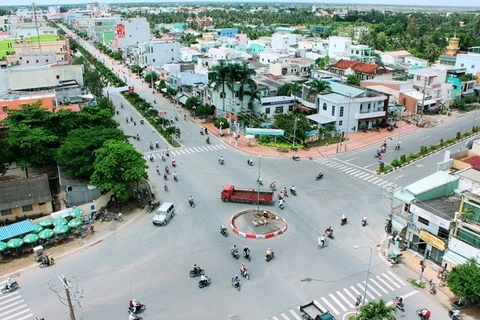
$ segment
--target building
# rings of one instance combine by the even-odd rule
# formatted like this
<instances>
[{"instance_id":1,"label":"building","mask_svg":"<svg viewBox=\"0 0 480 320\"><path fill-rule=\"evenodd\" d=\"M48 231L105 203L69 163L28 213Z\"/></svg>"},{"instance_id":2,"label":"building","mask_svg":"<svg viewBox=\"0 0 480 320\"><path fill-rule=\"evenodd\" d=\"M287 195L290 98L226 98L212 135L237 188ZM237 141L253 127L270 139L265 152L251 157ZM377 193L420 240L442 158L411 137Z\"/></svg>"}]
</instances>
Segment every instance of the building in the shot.
<instances>
[{"instance_id":1,"label":"building","mask_svg":"<svg viewBox=\"0 0 480 320\"><path fill-rule=\"evenodd\" d=\"M367 80L361 81L360 86L366 88L380 92L384 94L389 95L389 102L398 104L399 100L400 92L410 91L414 90L412 81L402 81L382 79L373 79L371 80Z\"/></svg>"},{"instance_id":2,"label":"building","mask_svg":"<svg viewBox=\"0 0 480 320\"><path fill-rule=\"evenodd\" d=\"M52 197L47 175L46 174L22 179L16 179L0 181L0 213L1 211L0 221L10 220L11 221L24 216L31 216L40 214L45 215L49 214L53 212Z\"/></svg>"},{"instance_id":3,"label":"building","mask_svg":"<svg viewBox=\"0 0 480 320\"><path fill-rule=\"evenodd\" d=\"M235 37L238 33L238 29L236 28L225 28L221 29L217 29L216 32L218 37Z\"/></svg>"},{"instance_id":4,"label":"building","mask_svg":"<svg viewBox=\"0 0 480 320\"><path fill-rule=\"evenodd\" d=\"M203 53L200 52L191 48L181 47L180 50L180 60L184 62L197 62L198 58L199 58L203 57Z\"/></svg>"},{"instance_id":5,"label":"building","mask_svg":"<svg viewBox=\"0 0 480 320\"><path fill-rule=\"evenodd\" d=\"M202 30L213 25L213 19L210 17L205 16L201 18L197 17L199 16L197 14L194 18L190 17L187 18L186 22L189 23L194 23L198 25L201 30Z\"/></svg>"},{"instance_id":6,"label":"building","mask_svg":"<svg viewBox=\"0 0 480 320\"><path fill-rule=\"evenodd\" d=\"M467 53L461 53L457 54L455 65L458 68L465 68L467 73L470 73L474 75L478 78L479 78L480 68L480 54L478 53L469 52Z\"/></svg>"},{"instance_id":7,"label":"building","mask_svg":"<svg viewBox=\"0 0 480 320\"><path fill-rule=\"evenodd\" d=\"M319 94L315 97L311 97L308 93L308 83L305 84L302 97L306 98L315 99L317 114L306 117L311 120L318 123L319 127L325 126L329 124L334 124L338 131L346 134L364 129L368 129L380 125L385 126L387 121L387 111L390 97L368 89L361 89L331 81L329 81L331 89L331 93Z\"/></svg>"},{"instance_id":8,"label":"building","mask_svg":"<svg viewBox=\"0 0 480 320\"><path fill-rule=\"evenodd\" d=\"M367 80L375 78L378 75L384 74L387 71L382 67L374 63L367 63L350 60L344 60L342 59L336 63L329 66L328 70L333 73L335 73L344 76L355 75L358 79L363 80Z\"/></svg>"},{"instance_id":9,"label":"building","mask_svg":"<svg viewBox=\"0 0 480 320\"><path fill-rule=\"evenodd\" d=\"M351 53L352 40L348 37L330 36L328 40L328 55L331 59L335 59L338 60L343 58Z\"/></svg>"},{"instance_id":10,"label":"building","mask_svg":"<svg viewBox=\"0 0 480 320\"><path fill-rule=\"evenodd\" d=\"M265 114L269 118L270 118L277 114L282 114L292 112L296 103L296 99L294 97L284 96L273 96L271 97L264 97L260 98L260 101L254 104L254 111L258 113Z\"/></svg>"},{"instance_id":11,"label":"building","mask_svg":"<svg viewBox=\"0 0 480 320\"><path fill-rule=\"evenodd\" d=\"M420 67L426 68L428 65L428 60L418 58L412 55L404 58L404 63L405 63L411 66Z\"/></svg>"},{"instance_id":12,"label":"building","mask_svg":"<svg viewBox=\"0 0 480 320\"><path fill-rule=\"evenodd\" d=\"M405 58L413 56L412 55L412 54L405 50L398 50L400 51L381 52L380 55L381 60L384 65L393 65L401 63L403 63Z\"/></svg>"},{"instance_id":13,"label":"building","mask_svg":"<svg viewBox=\"0 0 480 320\"><path fill-rule=\"evenodd\" d=\"M120 50L126 53L133 47L137 47L146 44L150 42L151 37L149 24L146 18L131 18L129 19L122 19L117 23L116 28L116 37L114 43L114 48L116 51Z\"/></svg>"},{"instance_id":14,"label":"building","mask_svg":"<svg viewBox=\"0 0 480 320\"><path fill-rule=\"evenodd\" d=\"M229 48L223 47L219 47L221 48L210 48L207 53L208 57L219 60L223 60L227 61L229 60L233 60L237 58L237 54L236 50Z\"/></svg>"},{"instance_id":15,"label":"building","mask_svg":"<svg viewBox=\"0 0 480 320\"><path fill-rule=\"evenodd\" d=\"M295 75L303 77L307 77L310 76L311 68L314 63L314 61L310 59L304 58L294 58L289 61L285 62L277 62L269 64L269 73L276 75Z\"/></svg>"},{"instance_id":16,"label":"building","mask_svg":"<svg viewBox=\"0 0 480 320\"><path fill-rule=\"evenodd\" d=\"M171 38L165 38L163 39L155 39L148 43L144 45L143 52L143 59L141 63L146 66L150 66L161 67L165 64L170 63L173 61L180 61L180 43L176 41Z\"/></svg>"},{"instance_id":17,"label":"building","mask_svg":"<svg viewBox=\"0 0 480 320\"><path fill-rule=\"evenodd\" d=\"M4 119L8 116L8 111L19 110L24 106L34 104L41 100L41 107L49 110L53 110L55 103L56 99L56 95L54 91L43 91L45 92L25 93L18 93L6 94L0 97L0 121Z\"/></svg>"},{"instance_id":18,"label":"building","mask_svg":"<svg viewBox=\"0 0 480 320\"><path fill-rule=\"evenodd\" d=\"M284 51L288 50L291 46L296 46L302 38L300 35L287 33L289 34L281 33L277 33L272 35L271 40L271 46L272 50L277 51Z\"/></svg>"},{"instance_id":19,"label":"building","mask_svg":"<svg viewBox=\"0 0 480 320\"><path fill-rule=\"evenodd\" d=\"M28 26L23 26L16 29L16 37L29 37L41 35L57 35L57 29L55 28L43 26L38 28L38 30L34 25L30 25Z\"/></svg>"},{"instance_id":20,"label":"building","mask_svg":"<svg viewBox=\"0 0 480 320\"><path fill-rule=\"evenodd\" d=\"M41 42L40 48L37 43L12 43L12 49L6 57L7 62L12 65L33 66L37 66L64 62L68 62L68 45L66 40L57 40L59 41Z\"/></svg>"},{"instance_id":21,"label":"building","mask_svg":"<svg viewBox=\"0 0 480 320\"><path fill-rule=\"evenodd\" d=\"M270 51L263 51L259 53L259 62L266 65L270 63L279 62L286 62L290 59L290 55L286 53L281 53Z\"/></svg>"},{"instance_id":22,"label":"building","mask_svg":"<svg viewBox=\"0 0 480 320\"><path fill-rule=\"evenodd\" d=\"M353 45L352 43L350 53L352 60L354 60L367 63L375 62L375 58L372 54L372 48L368 46L364 45Z\"/></svg>"}]
</instances>

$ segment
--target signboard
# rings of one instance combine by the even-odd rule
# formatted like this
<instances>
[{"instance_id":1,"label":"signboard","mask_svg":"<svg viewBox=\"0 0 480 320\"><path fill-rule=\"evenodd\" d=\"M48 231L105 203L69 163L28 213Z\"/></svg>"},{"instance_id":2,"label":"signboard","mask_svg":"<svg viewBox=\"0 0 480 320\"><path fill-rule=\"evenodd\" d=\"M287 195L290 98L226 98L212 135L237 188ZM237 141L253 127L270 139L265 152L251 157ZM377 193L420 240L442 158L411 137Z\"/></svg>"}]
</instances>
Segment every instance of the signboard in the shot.
<instances>
[{"instance_id":1,"label":"signboard","mask_svg":"<svg viewBox=\"0 0 480 320\"><path fill-rule=\"evenodd\" d=\"M420 239L431 245L431 246L443 251L445 250L445 245L444 241L440 239L432 234L425 230L421 230L419 235Z\"/></svg>"},{"instance_id":2,"label":"signboard","mask_svg":"<svg viewBox=\"0 0 480 320\"><path fill-rule=\"evenodd\" d=\"M117 24L116 28L116 32L117 38L125 38L125 25L123 24Z\"/></svg>"},{"instance_id":3,"label":"signboard","mask_svg":"<svg viewBox=\"0 0 480 320\"><path fill-rule=\"evenodd\" d=\"M284 130L278 129L273 129L255 128L246 128L246 134L257 135L262 135L279 136L283 136L284 134Z\"/></svg>"}]
</instances>

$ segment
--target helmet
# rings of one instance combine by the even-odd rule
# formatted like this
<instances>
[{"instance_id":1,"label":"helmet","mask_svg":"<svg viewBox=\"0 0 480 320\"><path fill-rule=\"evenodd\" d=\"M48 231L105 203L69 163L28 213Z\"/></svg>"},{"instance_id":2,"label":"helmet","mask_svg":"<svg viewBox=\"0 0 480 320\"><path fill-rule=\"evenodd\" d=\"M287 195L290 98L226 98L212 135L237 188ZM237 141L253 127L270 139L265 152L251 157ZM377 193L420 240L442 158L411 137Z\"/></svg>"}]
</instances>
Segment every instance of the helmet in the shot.
<instances>
[{"instance_id":1,"label":"helmet","mask_svg":"<svg viewBox=\"0 0 480 320\"><path fill-rule=\"evenodd\" d=\"M244 248L248 248L246 245Z\"/></svg>"},{"instance_id":2,"label":"helmet","mask_svg":"<svg viewBox=\"0 0 480 320\"><path fill-rule=\"evenodd\" d=\"M10 279L9 277L7 281L11 281L11 277Z\"/></svg>"},{"instance_id":3,"label":"helmet","mask_svg":"<svg viewBox=\"0 0 480 320\"><path fill-rule=\"evenodd\" d=\"M269 251L272 249L270 248L266 249Z\"/></svg>"},{"instance_id":4,"label":"helmet","mask_svg":"<svg viewBox=\"0 0 480 320\"><path fill-rule=\"evenodd\" d=\"M198 265L194 264L194 268L195 267Z\"/></svg>"},{"instance_id":5,"label":"helmet","mask_svg":"<svg viewBox=\"0 0 480 320\"><path fill-rule=\"evenodd\" d=\"M236 248L236 245L233 245L234 248Z\"/></svg>"}]
</instances>

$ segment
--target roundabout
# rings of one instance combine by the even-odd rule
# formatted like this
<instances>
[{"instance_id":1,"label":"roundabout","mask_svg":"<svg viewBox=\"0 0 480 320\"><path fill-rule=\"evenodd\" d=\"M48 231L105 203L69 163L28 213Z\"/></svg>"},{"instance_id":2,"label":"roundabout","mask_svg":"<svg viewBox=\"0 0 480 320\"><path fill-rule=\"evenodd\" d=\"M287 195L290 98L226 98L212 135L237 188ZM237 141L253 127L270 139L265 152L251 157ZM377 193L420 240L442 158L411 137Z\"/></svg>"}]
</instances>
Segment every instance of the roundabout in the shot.
<instances>
[{"instance_id":1,"label":"roundabout","mask_svg":"<svg viewBox=\"0 0 480 320\"><path fill-rule=\"evenodd\" d=\"M265 209L247 209L236 213L231 218L229 223L233 233L249 239L268 239L283 234L287 229L287 223L284 218L272 211Z\"/></svg>"}]
</instances>

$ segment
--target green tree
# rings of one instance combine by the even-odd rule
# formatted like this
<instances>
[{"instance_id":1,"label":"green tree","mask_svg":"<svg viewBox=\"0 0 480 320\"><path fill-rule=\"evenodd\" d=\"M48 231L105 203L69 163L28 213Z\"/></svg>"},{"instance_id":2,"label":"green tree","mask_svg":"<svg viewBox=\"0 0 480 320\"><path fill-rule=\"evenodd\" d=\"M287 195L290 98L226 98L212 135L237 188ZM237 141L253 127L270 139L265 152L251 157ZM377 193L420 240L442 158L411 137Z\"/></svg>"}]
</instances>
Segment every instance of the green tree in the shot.
<instances>
[{"instance_id":1,"label":"green tree","mask_svg":"<svg viewBox=\"0 0 480 320\"><path fill-rule=\"evenodd\" d=\"M110 191L120 199L124 200L128 199L132 196L134 184L148 178L146 171L147 167L146 162L142 155L136 151L134 147L128 143L123 141L109 140L104 143L103 147L95 151L94 171L90 179L91 183L103 191Z\"/></svg>"},{"instance_id":2,"label":"green tree","mask_svg":"<svg viewBox=\"0 0 480 320\"><path fill-rule=\"evenodd\" d=\"M354 318L357 320L396 320L395 313L395 306L387 306L384 300L380 299L382 300L376 301L371 301L367 303L360 307L360 313Z\"/></svg>"},{"instance_id":3,"label":"green tree","mask_svg":"<svg viewBox=\"0 0 480 320\"><path fill-rule=\"evenodd\" d=\"M117 129L101 127L94 127L90 129L78 129L71 131L56 153L56 159L59 164L66 167L66 171L74 177L80 177L89 179L93 173L94 169L95 153L94 151L102 147L106 140L126 141L126 138L122 131Z\"/></svg>"},{"instance_id":4,"label":"green tree","mask_svg":"<svg viewBox=\"0 0 480 320\"><path fill-rule=\"evenodd\" d=\"M213 86L214 90L221 88L220 96L222 99L222 110L225 111L225 98L226 100L225 86L229 78L228 77L229 68L227 64L222 60L210 70L209 79L209 84Z\"/></svg>"},{"instance_id":5,"label":"green tree","mask_svg":"<svg viewBox=\"0 0 480 320\"><path fill-rule=\"evenodd\" d=\"M313 101L315 101L318 94L321 94L326 93L331 91L331 88L329 82L324 80L320 78L317 78L307 83L309 96L314 96Z\"/></svg>"},{"instance_id":6,"label":"green tree","mask_svg":"<svg viewBox=\"0 0 480 320\"><path fill-rule=\"evenodd\" d=\"M201 104L200 103L199 99L195 96L191 96L186 100L185 105L185 107L190 110L194 109L193 108L193 107L197 107Z\"/></svg>"},{"instance_id":7,"label":"green tree","mask_svg":"<svg viewBox=\"0 0 480 320\"><path fill-rule=\"evenodd\" d=\"M359 86L361 81L360 80L355 74L354 74L347 76L347 83L351 85Z\"/></svg>"},{"instance_id":8,"label":"green tree","mask_svg":"<svg viewBox=\"0 0 480 320\"><path fill-rule=\"evenodd\" d=\"M145 75L145 78L144 79L146 83L150 84L152 81L152 76L153 78L153 82L156 82L159 78L159 76L154 72L149 72Z\"/></svg>"},{"instance_id":9,"label":"green tree","mask_svg":"<svg viewBox=\"0 0 480 320\"><path fill-rule=\"evenodd\" d=\"M10 165L13 161L14 159L13 155L10 151L10 150L9 146L5 137L4 131L1 131L0 134L0 176L4 176L7 171Z\"/></svg>"},{"instance_id":10,"label":"green tree","mask_svg":"<svg viewBox=\"0 0 480 320\"><path fill-rule=\"evenodd\" d=\"M99 97L103 96L103 89L106 85L106 84L99 72L96 70L92 70L86 67L84 69L84 79L85 85L92 94L98 98Z\"/></svg>"},{"instance_id":11,"label":"green tree","mask_svg":"<svg viewBox=\"0 0 480 320\"><path fill-rule=\"evenodd\" d=\"M300 93L302 88L300 84L296 82L290 82L292 83L287 83L281 86L277 91L277 96L289 96L293 95L295 97Z\"/></svg>"},{"instance_id":12,"label":"green tree","mask_svg":"<svg viewBox=\"0 0 480 320\"><path fill-rule=\"evenodd\" d=\"M243 63L240 65L239 72L239 77L238 75L240 87L239 85L239 87L238 96L241 102L241 108L243 111L244 105L243 103L246 92L250 91L255 90L257 84L253 81L252 77L256 75L256 71L250 68L249 68L247 63Z\"/></svg>"},{"instance_id":13,"label":"green tree","mask_svg":"<svg viewBox=\"0 0 480 320\"><path fill-rule=\"evenodd\" d=\"M138 74L143 72L144 68L143 68L138 65L132 65L131 68L131 72L135 74Z\"/></svg>"},{"instance_id":14,"label":"green tree","mask_svg":"<svg viewBox=\"0 0 480 320\"><path fill-rule=\"evenodd\" d=\"M278 129L283 129L285 133L284 137L293 143L295 139L296 144L300 143L301 144L307 137L306 133L311 130L310 124L304 114L299 114L289 113L287 114L278 114L274 116L274 127Z\"/></svg>"},{"instance_id":15,"label":"green tree","mask_svg":"<svg viewBox=\"0 0 480 320\"><path fill-rule=\"evenodd\" d=\"M249 96L249 100L247 106L249 110L253 110L255 100L256 101L260 101L261 95L261 90L257 89L253 89L253 91L251 87L250 91L244 92L246 93L244 94Z\"/></svg>"},{"instance_id":16,"label":"green tree","mask_svg":"<svg viewBox=\"0 0 480 320\"><path fill-rule=\"evenodd\" d=\"M480 282L477 280L480 279L480 267L475 259L471 259L464 264L459 265L453 268L448 278L448 286L451 291L457 296L468 300L474 302L480 301Z\"/></svg>"},{"instance_id":17,"label":"green tree","mask_svg":"<svg viewBox=\"0 0 480 320\"><path fill-rule=\"evenodd\" d=\"M214 107L208 104L200 104L197 109L196 114L199 116L206 116L213 115L214 111Z\"/></svg>"},{"instance_id":18,"label":"green tree","mask_svg":"<svg viewBox=\"0 0 480 320\"><path fill-rule=\"evenodd\" d=\"M325 70L327 65L329 64L330 59L328 55L327 56L318 58L315 61L315 65L321 70Z\"/></svg>"}]
</instances>

